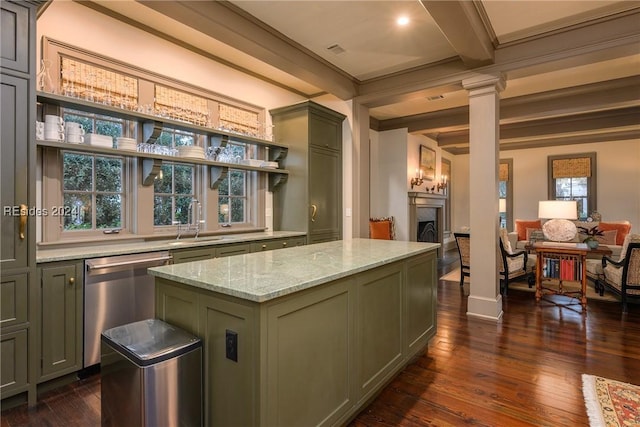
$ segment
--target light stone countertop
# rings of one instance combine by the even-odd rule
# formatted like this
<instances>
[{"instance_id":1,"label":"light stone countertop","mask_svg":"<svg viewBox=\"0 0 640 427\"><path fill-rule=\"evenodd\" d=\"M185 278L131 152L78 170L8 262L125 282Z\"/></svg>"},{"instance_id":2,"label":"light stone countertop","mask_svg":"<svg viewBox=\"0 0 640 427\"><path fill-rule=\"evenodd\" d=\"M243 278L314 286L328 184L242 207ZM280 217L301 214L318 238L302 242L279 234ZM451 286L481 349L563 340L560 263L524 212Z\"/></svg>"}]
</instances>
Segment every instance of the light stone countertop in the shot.
<instances>
[{"instance_id":1,"label":"light stone countertop","mask_svg":"<svg viewBox=\"0 0 640 427\"><path fill-rule=\"evenodd\" d=\"M441 244L433 243L363 239L353 239L329 242L243 255L149 268L149 274L176 282L256 302L263 302L312 287L422 253L436 250Z\"/></svg>"},{"instance_id":2,"label":"light stone countertop","mask_svg":"<svg viewBox=\"0 0 640 427\"><path fill-rule=\"evenodd\" d=\"M278 231L266 231L264 232L257 232L233 234L218 236L204 236L197 239L186 237L179 240L173 239L168 239L133 242L113 242L91 245L80 245L73 247L38 249L36 253L36 263L72 260L79 260L99 257L169 250L174 250L208 246L224 245L236 243L244 243L263 240L305 236L304 232Z\"/></svg>"}]
</instances>

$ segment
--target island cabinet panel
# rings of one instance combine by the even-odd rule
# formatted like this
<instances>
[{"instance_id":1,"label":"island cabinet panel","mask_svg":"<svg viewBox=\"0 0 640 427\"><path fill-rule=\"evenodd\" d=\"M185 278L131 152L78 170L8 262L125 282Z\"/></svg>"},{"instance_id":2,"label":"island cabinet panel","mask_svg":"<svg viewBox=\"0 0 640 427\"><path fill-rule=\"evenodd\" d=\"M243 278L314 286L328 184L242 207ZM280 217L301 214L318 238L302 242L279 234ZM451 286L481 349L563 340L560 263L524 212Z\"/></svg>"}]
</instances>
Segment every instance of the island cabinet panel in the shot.
<instances>
[{"instance_id":1,"label":"island cabinet panel","mask_svg":"<svg viewBox=\"0 0 640 427\"><path fill-rule=\"evenodd\" d=\"M291 298L267 308L266 373L266 425L273 426L332 425L353 406L353 394L350 388L350 380L352 369L350 342L353 326L353 299L348 291L354 287L354 280L341 280L330 286L306 293L298 298Z\"/></svg>"},{"instance_id":2,"label":"island cabinet panel","mask_svg":"<svg viewBox=\"0 0 640 427\"><path fill-rule=\"evenodd\" d=\"M3 275L0 285L0 326L3 328L25 324L28 318L28 274Z\"/></svg>"},{"instance_id":3,"label":"island cabinet panel","mask_svg":"<svg viewBox=\"0 0 640 427\"><path fill-rule=\"evenodd\" d=\"M358 399L366 399L374 393L377 387L388 380L395 370L403 361L403 310L402 289L404 280L403 265L399 263L370 271L358 276L356 338L357 336L356 357L357 383L359 388L358 393Z\"/></svg>"},{"instance_id":4,"label":"island cabinet panel","mask_svg":"<svg viewBox=\"0 0 640 427\"><path fill-rule=\"evenodd\" d=\"M406 311L406 341L407 348L405 352L411 357L424 348L436 332L437 306L437 287L431 285L437 283L437 261L436 252L431 252L410 260L407 264L407 273L405 297Z\"/></svg>"},{"instance_id":5,"label":"island cabinet panel","mask_svg":"<svg viewBox=\"0 0 640 427\"><path fill-rule=\"evenodd\" d=\"M27 390L28 386L28 369L27 350L28 330L24 329L9 333L2 333L0 340L0 350L1 354L0 361L0 390L3 395L12 395Z\"/></svg>"},{"instance_id":6,"label":"island cabinet panel","mask_svg":"<svg viewBox=\"0 0 640 427\"><path fill-rule=\"evenodd\" d=\"M436 274L434 249L355 272L314 286L258 301L214 291L215 283L205 284L194 278L175 278L179 281L156 276L156 317L189 331L202 338L205 348L204 372L205 378L205 425L272 426L318 426L345 425L396 374L419 352L423 351L435 331ZM250 254L252 261L262 254ZM229 343L230 335L238 344ZM205 261L214 264L217 260Z\"/></svg>"}]
</instances>

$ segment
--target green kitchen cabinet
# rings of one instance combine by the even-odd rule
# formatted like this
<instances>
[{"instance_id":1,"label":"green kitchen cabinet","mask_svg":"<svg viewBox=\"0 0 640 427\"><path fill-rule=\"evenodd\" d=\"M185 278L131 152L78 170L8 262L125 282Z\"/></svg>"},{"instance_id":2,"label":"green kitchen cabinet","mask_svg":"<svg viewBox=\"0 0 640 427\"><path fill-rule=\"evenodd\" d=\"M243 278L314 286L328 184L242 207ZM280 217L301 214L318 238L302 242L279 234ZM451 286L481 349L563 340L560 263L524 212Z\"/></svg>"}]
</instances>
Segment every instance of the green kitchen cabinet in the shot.
<instances>
[{"instance_id":1,"label":"green kitchen cabinet","mask_svg":"<svg viewBox=\"0 0 640 427\"><path fill-rule=\"evenodd\" d=\"M38 269L41 285L41 326L39 340L41 363L38 378L39 383L82 369L83 317L83 262L61 262L39 265Z\"/></svg>"},{"instance_id":2,"label":"green kitchen cabinet","mask_svg":"<svg viewBox=\"0 0 640 427\"><path fill-rule=\"evenodd\" d=\"M17 1L1 1L0 6L0 47L0 123L0 168L2 176L0 195L3 212L1 219L2 238L0 242L0 292L2 297L0 319L1 364L0 377L0 399L5 399L26 392L26 399L30 405L36 404L36 382L35 367L37 360L35 350L37 323L37 305L35 249L36 245L35 226L35 167L36 73L36 34L35 27L37 2Z\"/></svg>"},{"instance_id":3,"label":"green kitchen cabinet","mask_svg":"<svg viewBox=\"0 0 640 427\"><path fill-rule=\"evenodd\" d=\"M247 243L239 243L237 244L232 244L216 247L215 256L218 258L249 253L251 252L251 244Z\"/></svg>"},{"instance_id":4,"label":"green kitchen cabinet","mask_svg":"<svg viewBox=\"0 0 640 427\"><path fill-rule=\"evenodd\" d=\"M342 239L342 124L346 116L311 101L290 106L271 110L275 140L289 146L286 158L282 160L283 165L289 172L288 183L273 195L274 230L291 230L307 232L307 244Z\"/></svg>"},{"instance_id":5,"label":"green kitchen cabinet","mask_svg":"<svg viewBox=\"0 0 640 427\"><path fill-rule=\"evenodd\" d=\"M251 248L251 252L257 252L280 249L291 247L300 246L305 245L306 239L303 237L299 237L295 238L277 239L272 240L257 242L252 243Z\"/></svg>"},{"instance_id":6,"label":"green kitchen cabinet","mask_svg":"<svg viewBox=\"0 0 640 427\"><path fill-rule=\"evenodd\" d=\"M215 247L205 247L203 248L186 249L180 250L175 250L171 251L172 258L172 263L175 264L210 259L215 257Z\"/></svg>"}]
</instances>

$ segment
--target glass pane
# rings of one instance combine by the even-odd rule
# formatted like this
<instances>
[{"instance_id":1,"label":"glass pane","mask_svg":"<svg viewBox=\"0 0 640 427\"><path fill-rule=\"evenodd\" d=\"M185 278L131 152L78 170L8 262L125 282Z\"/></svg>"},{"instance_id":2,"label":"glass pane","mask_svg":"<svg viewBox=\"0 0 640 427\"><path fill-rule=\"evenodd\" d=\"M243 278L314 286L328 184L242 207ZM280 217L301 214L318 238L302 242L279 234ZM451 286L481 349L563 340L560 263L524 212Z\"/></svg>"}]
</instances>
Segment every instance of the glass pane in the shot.
<instances>
[{"instance_id":1,"label":"glass pane","mask_svg":"<svg viewBox=\"0 0 640 427\"><path fill-rule=\"evenodd\" d=\"M154 196L154 225L171 225L172 219L172 198L169 196Z\"/></svg>"},{"instance_id":2,"label":"glass pane","mask_svg":"<svg viewBox=\"0 0 640 427\"><path fill-rule=\"evenodd\" d=\"M239 157L240 159L244 159L245 157L245 147L240 145L229 144L227 147L228 147L234 158Z\"/></svg>"},{"instance_id":3,"label":"glass pane","mask_svg":"<svg viewBox=\"0 0 640 427\"><path fill-rule=\"evenodd\" d=\"M583 178L573 178L572 181L572 195L575 196L581 196L585 197L588 195L587 178L585 177Z\"/></svg>"},{"instance_id":4,"label":"glass pane","mask_svg":"<svg viewBox=\"0 0 640 427\"><path fill-rule=\"evenodd\" d=\"M569 198L571 197L571 178L559 178L555 180L556 188L556 199L560 199L558 200Z\"/></svg>"},{"instance_id":5,"label":"glass pane","mask_svg":"<svg viewBox=\"0 0 640 427\"><path fill-rule=\"evenodd\" d=\"M175 220L183 224L188 224L190 221L189 214L189 210L191 203L192 197L177 196L175 199L176 205Z\"/></svg>"},{"instance_id":6,"label":"glass pane","mask_svg":"<svg viewBox=\"0 0 640 427\"><path fill-rule=\"evenodd\" d=\"M172 139L173 135L169 132L163 131L157 139L156 144L164 146L172 146Z\"/></svg>"},{"instance_id":7,"label":"glass pane","mask_svg":"<svg viewBox=\"0 0 640 427\"><path fill-rule=\"evenodd\" d=\"M230 208L231 212L231 221L236 223L245 221L244 199L236 199L231 199L231 204Z\"/></svg>"},{"instance_id":8,"label":"glass pane","mask_svg":"<svg viewBox=\"0 0 640 427\"><path fill-rule=\"evenodd\" d=\"M113 143L115 143L116 138L122 136L123 131L123 127L121 123L117 123L110 121L100 120L96 120L96 125L97 133L103 135L107 135L112 136Z\"/></svg>"},{"instance_id":9,"label":"glass pane","mask_svg":"<svg viewBox=\"0 0 640 427\"><path fill-rule=\"evenodd\" d=\"M63 158L63 190L88 191L92 191L93 161L93 157L88 155L64 153Z\"/></svg>"},{"instance_id":10,"label":"glass pane","mask_svg":"<svg viewBox=\"0 0 640 427\"><path fill-rule=\"evenodd\" d=\"M219 223L227 223L229 220L229 216L228 212L229 206L229 198L227 197L219 197L218 220ZM225 210L226 208L227 212L225 214Z\"/></svg>"},{"instance_id":11,"label":"glass pane","mask_svg":"<svg viewBox=\"0 0 640 427\"><path fill-rule=\"evenodd\" d=\"M121 210L122 202L120 194L98 194L96 197L96 228L117 228L122 227L122 208Z\"/></svg>"},{"instance_id":12,"label":"glass pane","mask_svg":"<svg viewBox=\"0 0 640 427\"><path fill-rule=\"evenodd\" d=\"M186 194L193 195L193 174L194 170L193 166L183 165L175 165L174 168L175 179L174 192L177 194Z\"/></svg>"},{"instance_id":13,"label":"glass pane","mask_svg":"<svg viewBox=\"0 0 640 427\"><path fill-rule=\"evenodd\" d=\"M232 196L245 196L245 172L237 171L230 171L229 176L230 174L230 190Z\"/></svg>"},{"instance_id":14,"label":"glass pane","mask_svg":"<svg viewBox=\"0 0 640 427\"><path fill-rule=\"evenodd\" d=\"M113 158L95 157L96 179L96 191L113 192L122 192L122 160Z\"/></svg>"},{"instance_id":15,"label":"glass pane","mask_svg":"<svg viewBox=\"0 0 640 427\"><path fill-rule=\"evenodd\" d=\"M71 214L64 217L64 230L73 230L92 229L92 216L91 195L89 194L68 193L64 195L64 200L65 212L69 212Z\"/></svg>"},{"instance_id":16,"label":"glass pane","mask_svg":"<svg viewBox=\"0 0 640 427\"><path fill-rule=\"evenodd\" d=\"M218 188L219 196L228 196L229 194L229 175L226 176L220 183Z\"/></svg>"},{"instance_id":17,"label":"glass pane","mask_svg":"<svg viewBox=\"0 0 640 427\"><path fill-rule=\"evenodd\" d=\"M194 139L193 134L185 134L176 132L175 137L175 145L176 147L181 146L188 146L194 145Z\"/></svg>"},{"instance_id":18,"label":"glass pane","mask_svg":"<svg viewBox=\"0 0 640 427\"><path fill-rule=\"evenodd\" d=\"M159 174L154 181L154 191L157 195L157 193L168 194L172 194L172 183L173 169L173 165L169 164L164 164L161 166L162 178L159 178Z\"/></svg>"},{"instance_id":19,"label":"glass pane","mask_svg":"<svg viewBox=\"0 0 640 427\"><path fill-rule=\"evenodd\" d=\"M71 122L80 123L82 127L85 131L85 133L93 133L93 121L91 118L79 115L65 113L63 116L65 122Z\"/></svg>"},{"instance_id":20,"label":"glass pane","mask_svg":"<svg viewBox=\"0 0 640 427\"><path fill-rule=\"evenodd\" d=\"M507 181L499 181L499 198L507 198Z\"/></svg>"}]
</instances>

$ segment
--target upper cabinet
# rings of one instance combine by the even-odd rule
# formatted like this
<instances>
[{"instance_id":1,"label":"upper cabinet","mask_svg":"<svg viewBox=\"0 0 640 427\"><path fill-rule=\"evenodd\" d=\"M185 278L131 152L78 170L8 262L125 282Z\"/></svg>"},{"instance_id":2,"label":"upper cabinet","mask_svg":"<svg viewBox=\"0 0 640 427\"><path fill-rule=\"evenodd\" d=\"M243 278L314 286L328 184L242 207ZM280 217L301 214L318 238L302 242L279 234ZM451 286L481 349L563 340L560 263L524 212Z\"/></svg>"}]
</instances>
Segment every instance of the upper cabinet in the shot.
<instances>
[{"instance_id":1,"label":"upper cabinet","mask_svg":"<svg viewBox=\"0 0 640 427\"><path fill-rule=\"evenodd\" d=\"M287 155L283 162L289 172L286 190L274 194L274 230L306 230L308 244L341 239L342 235L342 124L346 116L313 102L309 101L287 107L271 110L275 139L289 147Z\"/></svg>"}]
</instances>

